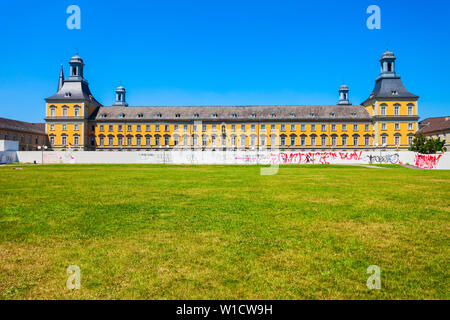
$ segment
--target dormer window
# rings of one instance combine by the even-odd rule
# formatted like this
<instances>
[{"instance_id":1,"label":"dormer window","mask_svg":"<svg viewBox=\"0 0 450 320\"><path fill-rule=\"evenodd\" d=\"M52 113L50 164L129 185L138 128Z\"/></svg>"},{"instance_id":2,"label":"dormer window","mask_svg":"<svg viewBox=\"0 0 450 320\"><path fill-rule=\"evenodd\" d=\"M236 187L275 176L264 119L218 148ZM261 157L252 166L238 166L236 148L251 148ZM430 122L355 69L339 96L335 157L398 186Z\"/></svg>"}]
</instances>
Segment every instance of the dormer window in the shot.
<instances>
[{"instance_id":1,"label":"dormer window","mask_svg":"<svg viewBox=\"0 0 450 320\"><path fill-rule=\"evenodd\" d=\"M141 113L140 113L136 116L139 118L143 118L143 114Z\"/></svg>"},{"instance_id":2,"label":"dormer window","mask_svg":"<svg viewBox=\"0 0 450 320\"><path fill-rule=\"evenodd\" d=\"M256 118L256 114L254 113L252 113L251 116L251 118Z\"/></svg>"},{"instance_id":3,"label":"dormer window","mask_svg":"<svg viewBox=\"0 0 450 320\"><path fill-rule=\"evenodd\" d=\"M101 117L102 118L106 118L108 116L106 114L102 114Z\"/></svg>"},{"instance_id":4,"label":"dormer window","mask_svg":"<svg viewBox=\"0 0 450 320\"><path fill-rule=\"evenodd\" d=\"M70 92L66 92L65 95L66 97L70 97L71 95L71 93Z\"/></svg>"},{"instance_id":5,"label":"dormer window","mask_svg":"<svg viewBox=\"0 0 450 320\"><path fill-rule=\"evenodd\" d=\"M356 117L356 113L352 113L351 115L352 117Z\"/></svg>"},{"instance_id":6,"label":"dormer window","mask_svg":"<svg viewBox=\"0 0 450 320\"><path fill-rule=\"evenodd\" d=\"M199 114L197 112L195 115L194 113L194 118L199 118Z\"/></svg>"},{"instance_id":7,"label":"dormer window","mask_svg":"<svg viewBox=\"0 0 450 320\"><path fill-rule=\"evenodd\" d=\"M311 113L311 116L314 117L316 116L315 113Z\"/></svg>"},{"instance_id":8,"label":"dormer window","mask_svg":"<svg viewBox=\"0 0 450 320\"><path fill-rule=\"evenodd\" d=\"M123 114L122 112L119 116L120 118L124 118L125 116L124 112Z\"/></svg>"},{"instance_id":9,"label":"dormer window","mask_svg":"<svg viewBox=\"0 0 450 320\"><path fill-rule=\"evenodd\" d=\"M272 113L271 116L272 118L276 118L276 114L274 113Z\"/></svg>"},{"instance_id":10,"label":"dormer window","mask_svg":"<svg viewBox=\"0 0 450 320\"><path fill-rule=\"evenodd\" d=\"M393 96L397 96L398 94L399 93L395 90L393 90L391 91Z\"/></svg>"},{"instance_id":11,"label":"dormer window","mask_svg":"<svg viewBox=\"0 0 450 320\"><path fill-rule=\"evenodd\" d=\"M237 114L233 113L232 116L233 118L237 118Z\"/></svg>"},{"instance_id":12,"label":"dormer window","mask_svg":"<svg viewBox=\"0 0 450 320\"><path fill-rule=\"evenodd\" d=\"M161 118L163 116L161 115L163 114L160 113L156 114L157 119L158 118Z\"/></svg>"},{"instance_id":13,"label":"dormer window","mask_svg":"<svg viewBox=\"0 0 450 320\"><path fill-rule=\"evenodd\" d=\"M217 118L217 114L215 113L213 114L212 115L213 118Z\"/></svg>"},{"instance_id":14,"label":"dormer window","mask_svg":"<svg viewBox=\"0 0 450 320\"><path fill-rule=\"evenodd\" d=\"M180 118L180 114L178 113L176 114L175 115L176 118Z\"/></svg>"},{"instance_id":15,"label":"dormer window","mask_svg":"<svg viewBox=\"0 0 450 320\"><path fill-rule=\"evenodd\" d=\"M291 118L295 118L295 113L292 113L290 114Z\"/></svg>"},{"instance_id":16,"label":"dormer window","mask_svg":"<svg viewBox=\"0 0 450 320\"><path fill-rule=\"evenodd\" d=\"M330 113L331 117L335 118L333 117L335 117L335 113Z\"/></svg>"}]
</instances>

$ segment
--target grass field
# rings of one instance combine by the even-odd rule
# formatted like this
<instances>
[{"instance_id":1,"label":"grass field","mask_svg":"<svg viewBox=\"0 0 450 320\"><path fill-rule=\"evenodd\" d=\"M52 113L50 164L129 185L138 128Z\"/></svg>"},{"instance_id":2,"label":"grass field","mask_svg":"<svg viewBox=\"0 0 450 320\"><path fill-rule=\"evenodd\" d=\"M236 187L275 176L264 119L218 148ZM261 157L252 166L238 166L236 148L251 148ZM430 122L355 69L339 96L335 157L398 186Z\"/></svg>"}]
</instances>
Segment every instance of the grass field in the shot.
<instances>
[{"instance_id":1,"label":"grass field","mask_svg":"<svg viewBox=\"0 0 450 320\"><path fill-rule=\"evenodd\" d=\"M412 170L397 166L381 169L347 166L281 166L278 175L261 176L259 166L80 165L57 165L29 166L17 171L10 166L0 168L0 299L449 299L450 171ZM81 289L71 291L66 288L66 267L77 264L81 270ZM369 290L366 285L369 265L378 265L381 270L381 290Z\"/></svg>"}]
</instances>

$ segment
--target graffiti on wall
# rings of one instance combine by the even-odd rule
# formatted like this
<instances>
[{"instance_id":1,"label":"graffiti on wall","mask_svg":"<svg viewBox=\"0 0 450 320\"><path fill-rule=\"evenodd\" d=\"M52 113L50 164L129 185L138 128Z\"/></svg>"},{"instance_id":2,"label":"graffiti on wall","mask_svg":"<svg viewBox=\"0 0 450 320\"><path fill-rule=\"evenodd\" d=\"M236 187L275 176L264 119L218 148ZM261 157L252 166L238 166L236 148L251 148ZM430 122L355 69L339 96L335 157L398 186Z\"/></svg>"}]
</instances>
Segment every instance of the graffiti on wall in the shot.
<instances>
[{"instance_id":1,"label":"graffiti on wall","mask_svg":"<svg viewBox=\"0 0 450 320\"><path fill-rule=\"evenodd\" d=\"M304 153L300 152L296 153L290 153L280 152L276 154L272 153L270 155L272 164L330 164L330 162L336 159L343 160L353 160L357 161L361 160L362 151L358 152L310 152Z\"/></svg>"},{"instance_id":2,"label":"graffiti on wall","mask_svg":"<svg viewBox=\"0 0 450 320\"><path fill-rule=\"evenodd\" d=\"M433 169L437 166L442 155L430 155L416 154L415 157L415 166L426 169Z\"/></svg>"},{"instance_id":3,"label":"graffiti on wall","mask_svg":"<svg viewBox=\"0 0 450 320\"><path fill-rule=\"evenodd\" d=\"M382 164L398 164L400 158L398 153L394 153L396 154L376 155L369 155L366 157L367 161L371 164L373 163Z\"/></svg>"}]
</instances>

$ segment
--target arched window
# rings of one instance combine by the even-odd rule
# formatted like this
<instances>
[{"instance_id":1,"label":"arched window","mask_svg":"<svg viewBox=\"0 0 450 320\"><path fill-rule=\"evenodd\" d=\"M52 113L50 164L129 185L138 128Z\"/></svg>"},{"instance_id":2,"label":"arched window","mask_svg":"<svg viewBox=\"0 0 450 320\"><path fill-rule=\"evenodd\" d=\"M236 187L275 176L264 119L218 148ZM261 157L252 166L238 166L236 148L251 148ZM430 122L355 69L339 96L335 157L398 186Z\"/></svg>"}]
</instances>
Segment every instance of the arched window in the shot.
<instances>
[{"instance_id":1,"label":"arched window","mask_svg":"<svg viewBox=\"0 0 450 320\"><path fill-rule=\"evenodd\" d=\"M297 138L295 134L291 134L290 137L290 146L295 147L296 145L296 138Z\"/></svg>"},{"instance_id":2,"label":"arched window","mask_svg":"<svg viewBox=\"0 0 450 320\"><path fill-rule=\"evenodd\" d=\"M80 116L80 107L77 105L75 105L74 108L74 116L76 116L76 117Z\"/></svg>"}]
</instances>

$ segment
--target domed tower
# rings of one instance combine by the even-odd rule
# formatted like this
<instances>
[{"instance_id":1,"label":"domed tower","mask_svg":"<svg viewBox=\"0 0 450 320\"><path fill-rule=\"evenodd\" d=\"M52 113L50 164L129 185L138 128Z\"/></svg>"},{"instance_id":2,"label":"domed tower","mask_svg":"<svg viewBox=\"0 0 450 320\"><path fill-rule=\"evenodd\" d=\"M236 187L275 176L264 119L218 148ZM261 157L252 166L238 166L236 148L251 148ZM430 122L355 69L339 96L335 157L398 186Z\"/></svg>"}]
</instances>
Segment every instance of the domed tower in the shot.
<instances>
[{"instance_id":1,"label":"domed tower","mask_svg":"<svg viewBox=\"0 0 450 320\"><path fill-rule=\"evenodd\" d=\"M338 105L351 105L351 103L349 100L349 89L347 85L343 84L339 89L339 100Z\"/></svg>"},{"instance_id":2,"label":"domed tower","mask_svg":"<svg viewBox=\"0 0 450 320\"><path fill-rule=\"evenodd\" d=\"M413 94L406 89L395 69L396 58L393 52L388 50L382 54L380 61L381 73L376 79L375 86L369 97L362 103L373 119L374 137L374 145L383 146L388 148L407 149L409 146L415 133L418 129L418 96Z\"/></svg>"},{"instance_id":3,"label":"domed tower","mask_svg":"<svg viewBox=\"0 0 450 320\"><path fill-rule=\"evenodd\" d=\"M119 86L116 90L116 100L113 106L128 106L128 104L126 102L126 91L124 87L123 86Z\"/></svg>"},{"instance_id":4,"label":"domed tower","mask_svg":"<svg viewBox=\"0 0 450 320\"><path fill-rule=\"evenodd\" d=\"M91 118L101 105L93 96L89 88L88 82L84 78L84 62L78 55L74 55L69 62L70 70L69 77L65 79L62 66L61 69L58 84L58 91L53 95L45 99L46 101L46 125L51 149L56 150L68 150L69 148L75 150L94 150L95 146L95 136L93 139L95 124Z\"/></svg>"},{"instance_id":5,"label":"domed tower","mask_svg":"<svg viewBox=\"0 0 450 320\"><path fill-rule=\"evenodd\" d=\"M83 75L83 71L84 63L82 59L77 55L76 55L71 58L69 62L70 68L70 73L69 80L77 80L81 81L84 80Z\"/></svg>"}]
</instances>

